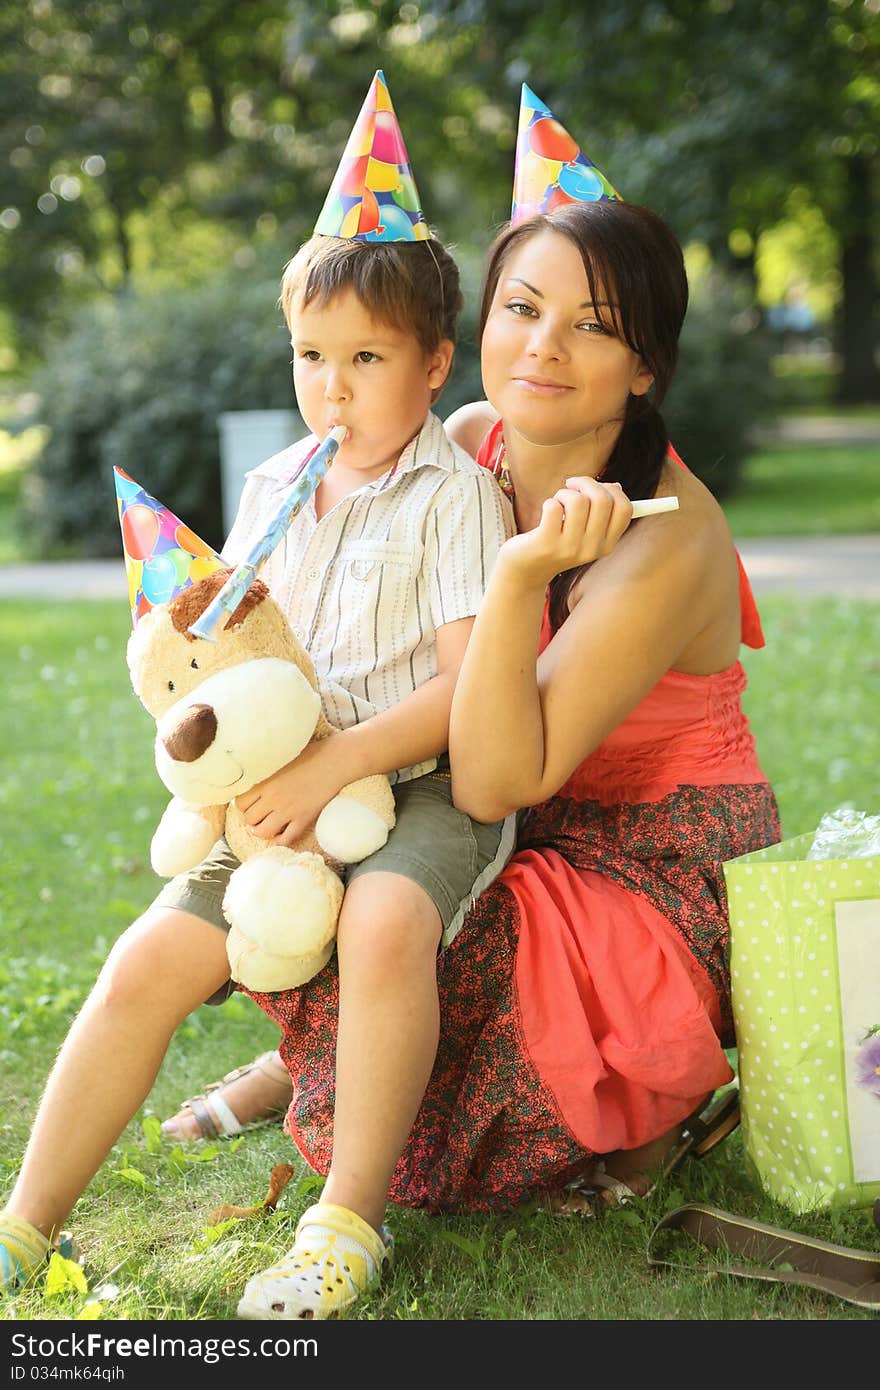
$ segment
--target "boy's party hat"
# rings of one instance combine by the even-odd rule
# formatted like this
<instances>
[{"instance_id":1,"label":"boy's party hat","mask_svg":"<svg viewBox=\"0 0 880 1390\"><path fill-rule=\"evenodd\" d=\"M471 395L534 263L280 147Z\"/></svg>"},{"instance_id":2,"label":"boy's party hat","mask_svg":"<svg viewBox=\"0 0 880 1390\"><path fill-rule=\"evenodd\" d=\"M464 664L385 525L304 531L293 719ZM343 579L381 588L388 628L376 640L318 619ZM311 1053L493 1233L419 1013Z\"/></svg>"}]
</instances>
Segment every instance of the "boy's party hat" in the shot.
<instances>
[{"instance_id":1,"label":"boy's party hat","mask_svg":"<svg viewBox=\"0 0 880 1390\"><path fill-rule=\"evenodd\" d=\"M580 201L620 200L620 196L597 167L584 155L577 144L544 103L523 83L522 88L515 162L511 224L535 214L546 214L561 206Z\"/></svg>"},{"instance_id":2,"label":"boy's party hat","mask_svg":"<svg viewBox=\"0 0 880 1390\"><path fill-rule=\"evenodd\" d=\"M405 145L382 70L377 70L345 149L315 228L315 233L339 238L371 241L415 241L429 239L431 234L423 213Z\"/></svg>"},{"instance_id":3,"label":"boy's party hat","mask_svg":"<svg viewBox=\"0 0 880 1390\"><path fill-rule=\"evenodd\" d=\"M155 605L167 603L188 587L215 570L229 567L216 551L118 467L114 467L114 477L128 584L133 626Z\"/></svg>"}]
</instances>

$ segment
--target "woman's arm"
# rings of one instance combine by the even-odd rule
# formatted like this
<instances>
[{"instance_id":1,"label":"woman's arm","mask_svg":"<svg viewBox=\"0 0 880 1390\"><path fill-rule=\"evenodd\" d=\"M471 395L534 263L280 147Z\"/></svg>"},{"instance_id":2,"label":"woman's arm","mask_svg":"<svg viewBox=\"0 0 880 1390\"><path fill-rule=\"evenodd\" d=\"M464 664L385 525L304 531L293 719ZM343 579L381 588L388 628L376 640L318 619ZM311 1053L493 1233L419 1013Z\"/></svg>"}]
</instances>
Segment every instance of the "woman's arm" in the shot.
<instances>
[{"instance_id":1,"label":"woman's arm","mask_svg":"<svg viewBox=\"0 0 880 1390\"><path fill-rule=\"evenodd\" d=\"M553 795L585 757L624 719L689 646L731 603L735 605L735 558L726 525L700 513L697 525L692 508L644 520L617 544L619 516L608 523L603 550L594 537L582 545L581 554L594 550L596 560L579 583L573 612L537 660L546 583L535 545L543 531L545 565L556 554L554 573L573 566L557 513L548 519L548 503L538 528L515 538L503 547L477 618L456 688L450 723L450 751L456 805L479 820L493 820Z\"/></svg>"},{"instance_id":2,"label":"woman's arm","mask_svg":"<svg viewBox=\"0 0 880 1390\"><path fill-rule=\"evenodd\" d=\"M480 446L486 434L497 421L499 417L498 412L486 401L467 403L450 414L444 422L444 428L449 438L462 447L471 457L476 458Z\"/></svg>"}]
</instances>

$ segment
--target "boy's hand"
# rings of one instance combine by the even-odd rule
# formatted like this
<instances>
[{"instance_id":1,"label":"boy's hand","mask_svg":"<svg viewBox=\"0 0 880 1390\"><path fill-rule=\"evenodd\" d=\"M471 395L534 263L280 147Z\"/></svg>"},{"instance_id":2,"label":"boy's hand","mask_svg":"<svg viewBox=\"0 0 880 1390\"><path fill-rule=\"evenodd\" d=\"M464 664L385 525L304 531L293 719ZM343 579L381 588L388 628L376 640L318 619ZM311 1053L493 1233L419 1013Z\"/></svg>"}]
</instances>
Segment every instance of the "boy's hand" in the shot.
<instances>
[{"instance_id":1,"label":"boy's hand","mask_svg":"<svg viewBox=\"0 0 880 1390\"><path fill-rule=\"evenodd\" d=\"M349 780L342 765L342 735L333 735L308 744L295 760L236 798L235 803L255 835L277 844L290 846L313 824L324 808Z\"/></svg>"},{"instance_id":2,"label":"boy's hand","mask_svg":"<svg viewBox=\"0 0 880 1390\"><path fill-rule=\"evenodd\" d=\"M507 540L500 555L519 572L526 581L543 587L558 573L593 562L612 551L629 525L633 506L618 483L605 484L588 476L566 479L566 485L544 502L541 517L536 527Z\"/></svg>"}]
</instances>

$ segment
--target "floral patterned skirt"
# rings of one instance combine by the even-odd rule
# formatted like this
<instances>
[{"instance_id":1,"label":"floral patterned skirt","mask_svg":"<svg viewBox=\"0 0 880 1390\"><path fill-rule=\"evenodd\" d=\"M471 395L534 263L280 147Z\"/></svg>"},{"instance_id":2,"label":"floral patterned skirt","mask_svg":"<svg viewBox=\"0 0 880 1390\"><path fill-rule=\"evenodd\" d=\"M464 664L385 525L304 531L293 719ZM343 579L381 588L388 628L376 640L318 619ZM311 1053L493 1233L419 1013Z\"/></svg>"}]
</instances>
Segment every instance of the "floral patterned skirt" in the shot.
<instances>
[{"instance_id":1,"label":"floral patterned skirt","mask_svg":"<svg viewBox=\"0 0 880 1390\"><path fill-rule=\"evenodd\" d=\"M766 782L745 785L679 788L657 802L610 806L558 796L529 812L520 829L517 854L499 879L483 893L438 964L442 1035L430 1083L392 1182L391 1201L432 1211L489 1211L506 1209L559 1188L590 1164L597 1154L647 1143L685 1118L706 1095L733 1076L723 1048L733 1044L727 959L728 923L722 862L781 838L776 801ZM280 1050L295 1085L285 1127L311 1167L325 1175L331 1161L338 978L335 953L322 973L298 990L252 996L281 1029Z\"/></svg>"}]
</instances>

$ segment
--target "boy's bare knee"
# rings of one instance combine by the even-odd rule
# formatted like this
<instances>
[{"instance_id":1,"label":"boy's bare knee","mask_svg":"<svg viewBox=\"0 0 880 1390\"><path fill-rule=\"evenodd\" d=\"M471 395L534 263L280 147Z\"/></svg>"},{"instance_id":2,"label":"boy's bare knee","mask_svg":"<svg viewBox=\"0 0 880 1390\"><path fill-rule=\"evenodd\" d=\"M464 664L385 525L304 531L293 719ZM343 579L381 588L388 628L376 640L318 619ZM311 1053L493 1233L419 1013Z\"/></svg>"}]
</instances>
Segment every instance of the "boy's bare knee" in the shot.
<instances>
[{"instance_id":1,"label":"boy's bare knee","mask_svg":"<svg viewBox=\"0 0 880 1390\"><path fill-rule=\"evenodd\" d=\"M229 976L224 934L211 924L191 915L174 910L150 909L118 938L103 965L92 998L104 1007L128 1011L148 1007L184 1017L220 987Z\"/></svg>"},{"instance_id":2,"label":"boy's bare knee","mask_svg":"<svg viewBox=\"0 0 880 1390\"><path fill-rule=\"evenodd\" d=\"M436 905L425 890L404 876L390 873L375 873L356 878L346 891L339 920L337 938L340 961L343 966L356 960L358 969L374 968L379 971L397 972L435 961L442 929L441 919Z\"/></svg>"}]
</instances>

